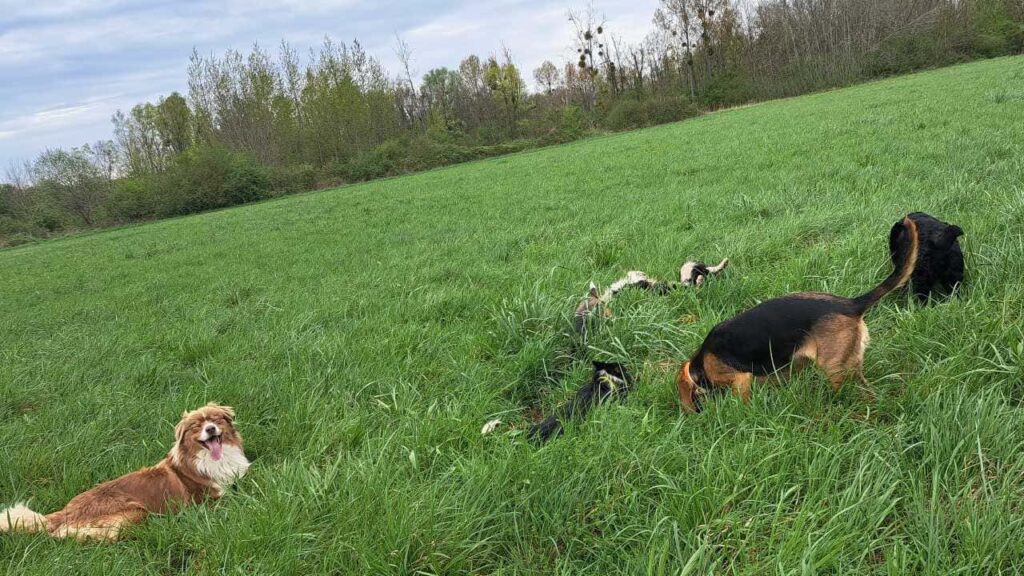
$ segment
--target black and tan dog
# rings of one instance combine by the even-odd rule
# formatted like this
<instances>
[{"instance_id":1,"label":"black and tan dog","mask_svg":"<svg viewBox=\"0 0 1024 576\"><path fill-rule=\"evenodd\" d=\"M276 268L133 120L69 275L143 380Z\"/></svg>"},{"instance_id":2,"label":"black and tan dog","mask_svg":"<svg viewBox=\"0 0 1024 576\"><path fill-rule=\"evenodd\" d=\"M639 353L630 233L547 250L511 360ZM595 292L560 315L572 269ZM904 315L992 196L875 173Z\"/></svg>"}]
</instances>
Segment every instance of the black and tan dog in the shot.
<instances>
[{"instance_id":1,"label":"black and tan dog","mask_svg":"<svg viewBox=\"0 0 1024 576\"><path fill-rule=\"evenodd\" d=\"M864 352L868 342L868 331L863 319L866 312L885 295L905 285L915 268L918 250L918 235L916 223L909 217L902 220L909 240L903 244L898 266L878 287L853 299L824 293L797 293L766 301L714 327L696 354L681 366L676 378L682 409L693 412L700 412L699 394L705 389L730 389L745 402L749 401L753 379L772 375L787 367L813 363L821 369L837 391L849 377L854 376L866 383L861 370Z\"/></svg>"}]
</instances>

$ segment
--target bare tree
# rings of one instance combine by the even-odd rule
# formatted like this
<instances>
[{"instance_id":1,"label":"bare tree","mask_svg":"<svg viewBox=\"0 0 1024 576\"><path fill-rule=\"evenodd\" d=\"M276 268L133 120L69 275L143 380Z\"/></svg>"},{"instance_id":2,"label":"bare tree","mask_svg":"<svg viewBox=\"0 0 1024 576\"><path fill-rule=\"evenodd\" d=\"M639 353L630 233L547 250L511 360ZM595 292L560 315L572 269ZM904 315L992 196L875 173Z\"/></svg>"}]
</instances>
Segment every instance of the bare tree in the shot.
<instances>
[{"instance_id":1,"label":"bare tree","mask_svg":"<svg viewBox=\"0 0 1024 576\"><path fill-rule=\"evenodd\" d=\"M27 220L31 217L34 201L32 189L33 182L32 165L30 161L18 162L11 161L6 169L5 178L7 184L0 186L0 208L0 212L6 212L16 219Z\"/></svg>"},{"instance_id":2,"label":"bare tree","mask_svg":"<svg viewBox=\"0 0 1024 576\"><path fill-rule=\"evenodd\" d=\"M402 69L402 74L399 78L396 93L396 100L401 112L404 122L407 126L414 124L417 120L423 118L418 103L418 98L412 70L413 54L411 48L401 37L396 34L396 45L394 50Z\"/></svg>"},{"instance_id":3,"label":"bare tree","mask_svg":"<svg viewBox=\"0 0 1024 576\"><path fill-rule=\"evenodd\" d=\"M561 82L561 75L557 67L550 60L545 60L538 68L534 70L534 78L538 85L546 94L551 95Z\"/></svg>"}]
</instances>

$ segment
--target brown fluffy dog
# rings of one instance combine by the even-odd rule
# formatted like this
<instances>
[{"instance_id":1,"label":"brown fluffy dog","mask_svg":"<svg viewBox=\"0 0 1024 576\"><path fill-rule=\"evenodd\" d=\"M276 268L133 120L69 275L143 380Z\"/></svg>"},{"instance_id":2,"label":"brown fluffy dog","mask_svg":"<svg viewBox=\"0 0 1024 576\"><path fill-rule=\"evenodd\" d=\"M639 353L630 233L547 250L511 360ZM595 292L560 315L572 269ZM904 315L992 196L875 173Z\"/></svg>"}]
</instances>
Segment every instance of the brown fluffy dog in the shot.
<instances>
[{"instance_id":1,"label":"brown fluffy dog","mask_svg":"<svg viewBox=\"0 0 1024 576\"><path fill-rule=\"evenodd\" d=\"M155 466L144 468L99 485L75 497L62 510L43 516L20 504L0 512L0 532L19 530L32 532L45 531L54 537L74 537L78 539L115 540L123 526L140 523L150 513L160 514L211 498L218 499L235 480L245 474L249 464L243 452L242 439L234 426L233 408L212 404L184 414L175 428L176 441L167 456Z\"/></svg>"},{"instance_id":2,"label":"brown fluffy dog","mask_svg":"<svg viewBox=\"0 0 1024 576\"><path fill-rule=\"evenodd\" d=\"M908 217L903 220L908 241L901 246L898 264L890 276L872 291L853 299L824 293L799 293L769 300L713 327L696 354L681 366L677 376L677 383L682 409L692 412L700 412L699 394L702 390L730 389L744 401L749 401L752 381L756 378L767 377L790 365L815 364L823 371L836 391L852 375L866 383L861 370L864 352L868 342L868 331L863 319L866 312L882 297L905 284L914 270L918 251L918 233L916 223Z\"/></svg>"}]
</instances>

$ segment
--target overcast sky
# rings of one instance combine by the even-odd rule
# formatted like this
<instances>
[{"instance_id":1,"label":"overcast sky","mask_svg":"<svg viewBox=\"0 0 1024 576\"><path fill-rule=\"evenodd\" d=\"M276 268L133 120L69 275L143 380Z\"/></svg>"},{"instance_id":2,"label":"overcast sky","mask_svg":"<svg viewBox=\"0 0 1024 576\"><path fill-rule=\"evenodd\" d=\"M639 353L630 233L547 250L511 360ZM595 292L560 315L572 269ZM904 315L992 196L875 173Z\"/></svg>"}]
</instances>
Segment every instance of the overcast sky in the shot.
<instances>
[{"instance_id":1,"label":"overcast sky","mask_svg":"<svg viewBox=\"0 0 1024 576\"><path fill-rule=\"evenodd\" d=\"M532 82L532 70L546 58L560 63L573 58L567 10L584 6L585 0L155 0L0 0L0 178L10 162L30 159L47 147L69 147L112 137L110 118L115 111L175 91L185 92L188 57L194 47L204 54L220 53L229 48L248 50L255 42L275 53L281 40L287 40L304 54L326 35L346 43L355 38L394 75L399 71L394 51L396 33L413 49L414 72L420 75L437 66L455 67L462 58L472 52L483 57L509 47L527 82ZM595 9L606 17L608 30L626 40L637 41L652 29L651 19L658 0L594 0Z\"/></svg>"}]
</instances>

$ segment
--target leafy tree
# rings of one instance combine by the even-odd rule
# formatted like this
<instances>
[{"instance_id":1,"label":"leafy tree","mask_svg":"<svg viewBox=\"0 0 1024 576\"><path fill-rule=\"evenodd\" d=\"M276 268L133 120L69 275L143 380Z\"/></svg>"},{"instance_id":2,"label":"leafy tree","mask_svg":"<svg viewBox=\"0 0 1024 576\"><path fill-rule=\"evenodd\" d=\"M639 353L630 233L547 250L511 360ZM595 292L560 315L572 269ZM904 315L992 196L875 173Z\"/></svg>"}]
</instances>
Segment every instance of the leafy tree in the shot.
<instances>
[{"instance_id":1,"label":"leafy tree","mask_svg":"<svg viewBox=\"0 0 1024 576\"><path fill-rule=\"evenodd\" d=\"M157 106L154 121L161 140L161 145L172 153L177 154L184 152L192 143L192 113L184 97L177 92L172 92L168 97L161 98Z\"/></svg>"},{"instance_id":2,"label":"leafy tree","mask_svg":"<svg viewBox=\"0 0 1024 576\"><path fill-rule=\"evenodd\" d=\"M452 71L445 68L439 68L429 71L424 77L420 89L420 96L429 115L428 125L432 128L447 132L457 130L458 121L457 116L457 105L463 98L462 79L458 72Z\"/></svg>"},{"instance_id":3,"label":"leafy tree","mask_svg":"<svg viewBox=\"0 0 1024 576\"><path fill-rule=\"evenodd\" d=\"M500 63L493 57L488 60L484 73L484 79L494 98L504 118L509 136L515 137L518 129L518 123L521 118L526 106L526 92L525 85L516 66L512 63L510 55L506 52L504 63Z\"/></svg>"},{"instance_id":4,"label":"leafy tree","mask_svg":"<svg viewBox=\"0 0 1024 576\"><path fill-rule=\"evenodd\" d=\"M68 150L49 149L40 154L33 166L33 175L38 191L52 196L63 208L79 218L87 226L92 226L97 223L98 216L110 191L110 181L93 162L91 149L87 146Z\"/></svg>"}]
</instances>

